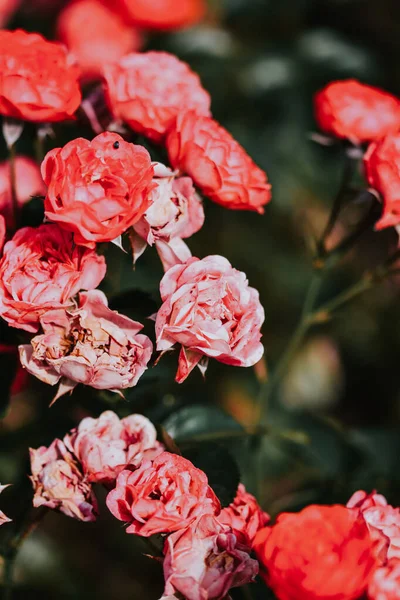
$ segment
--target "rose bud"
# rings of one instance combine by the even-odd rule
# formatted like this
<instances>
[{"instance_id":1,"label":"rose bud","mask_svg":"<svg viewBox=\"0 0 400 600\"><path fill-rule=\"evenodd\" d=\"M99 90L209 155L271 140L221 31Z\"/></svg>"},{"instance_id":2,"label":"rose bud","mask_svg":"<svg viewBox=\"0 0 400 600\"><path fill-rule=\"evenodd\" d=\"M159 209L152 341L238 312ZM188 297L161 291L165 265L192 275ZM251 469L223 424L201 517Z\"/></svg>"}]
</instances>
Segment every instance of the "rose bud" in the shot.
<instances>
[{"instance_id":1,"label":"rose bud","mask_svg":"<svg viewBox=\"0 0 400 600\"><path fill-rule=\"evenodd\" d=\"M33 196L44 196L46 187L41 176L40 169L36 162L28 157L22 156L17 156L15 160L15 189L17 201L20 209L25 204L30 201ZM0 213L5 217L8 229L12 227L14 218L13 211L14 213L10 174L10 165L9 161L0 163Z\"/></svg>"},{"instance_id":2,"label":"rose bud","mask_svg":"<svg viewBox=\"0 0 400 600\"><path fill-rule=\"evenodd\" d=\"M177 116L183 111L193 109L196 115L210 115L210 95L202 88L199 76L190 69L188 65L170 53L152 51L143 53L133 53L124 57L117 63L105 65L103 71L105 82L105 93L111 111L115 118L127 123L132 130L142 134L157 142L161 142L167 132L175 122Z\"/></svg>"},{"instance_id":3,"label":"rose bud","mask_svg":"<svg viewBox=\"0 0 400 600\"><path fill-rule=\"evenodd\" d=\"M202 117L190 110L179 115L169 133L166 142L169 158L173 167L190 175L195 183L205 195L215 202L227 208L237 210L253 210L262 214L264 210L263 206L271 200L271 187L267 180L266 173L254 163L240 144L222 127L213 119L209 117Z\"/></svg>"},{"instance_id":4,"label":"rose bud","mask_svg":"<svg viewBox=\"0 0 400 600\"><path fill-rule=\"evenodd\" d=\"M376 140L400 128L400 100L388 93L375 87L363 84L355 80L343 80L330 83L316 94L314 102L316 120L320 128L325 132L336 137L348 139L355 144Z\"/></svg>"},{"instance_id":5,"label":"rose bud","mask_svg":"<svg viewBox=\"0 0 400 600\"><path fill-rule=\"evenodd\" d=\"M204 370L206 366L202 357L212 357L224 363L236 366L252 366L259 361L263 354L260 329L264 319L264 311L259 301L258 292L249 286L245 274L234 269L224 257L216 255L200 259L193 257L184 264L174 266L166 272L160 284L160 292L163 303L156 316L157 351L167 351L177 344L181 344L182 348L180 353L176 381L182 383L197 364Z\"/></svg>"},{"instance_id":6,"label":"rose bud","mask_svg":"<svg viewBox=\"0 0 400 600\"><path fill-rule=\"evenodd\" d=\"M262 510L254 496L247 492L243 484L239 484L238 490L235 499L229 506L222 509L217 519L222 523L230 527L240 543L251 547L258 530L266 526L270 519L269 515Z\"/></svg>"},{"instance_id":7,"label":"rose bud","mask_svg":"<svg viewBox=\"0 0 400 600\"><path fill-rule=\"evenodd\" d=\"M348 502L346 507L355 508L359 510L367 525L372 538L377 541L376 553L383 562L393 557L400 558L400 508L395 508L388 504L385 497L374 492L368 494L362 490L354 493Z\"/></svg>"},{"instance_id":8,"label":"rose bud","mask_svg":"<svg viewBox=\"0 0 400 600\"><path fill-rule=\"evenodd\" d=\"M140 219L151 203L153 168L149 154L145 148L124 141L122 137L114 133L106 132L95 137L91 142L82 138L78 138L68 143L62 148L53 149L46 155L41 168L43 178L48 187L45 203L45 215L49 220L59 223L61 227L73 232L75 241L79 245L95 248L96 243L114 240Z\"/></svg>"},{"instance_id":9,"label":"rose bud","mask_svg":"<svg viewBox=\"0 0 400 600\"><path fill-rule=\"evenodd\" d=\"M260 563L262 576L279 600L309 600L313 599L336 600L352 600L360 597L366 590L370 578L376 564L374 543L364 521L356 510L337 505L329 506L311 505L297 513L283 513L279 515L274 526L262 529L257 533L253 546Z\"/></svg>"},{"instance_id":10,"label":"rose bud","mask_svg":"<svg viewBox=\"0 0 400 600\"><path fill-rule=\"evenodd\" d=\"M213 515L205 515L200 517L185 529L180 530L168 536L165 546L165 556L163 565L165 582L164 595L177 593L188 600L220 600L226 597L231 588L241 586L253 581L258 572L258 566L257 561L250 558L248 548L238 543L236 537L230 528L222 524Z\"/></svg>"},{"instance_id":11,"label":"rose bud","mask_svg":"<svg viewBox=\"0 0 400 600\"><path fill-rule=\"evenodd\" d=\"M68 516L83 521L95 521L98 512L96 500L91 487L82 473L77 462L61 440L55 439L48 448L43 446L37 449L30 449L31 470L32 474L31 479L35 494L33 500L33 507L45 506L52 509L56 509Z\"/></svg>"},{"instance_id":12,"label":"rose bud","mask_svg":"<svg viewBox=\"0 0 400 600\"><path fill-rule=\"evenodd\" d=\"M136 471L124 470L118 475L115 489L108 494L106 502L109 509L114 516L120 520L129 523L126 532L146 537L159 533L169 533L186 527L197 517L204 514L217 514L220 510L220 503L208 483L206 474L195 466L188 460L180 456L164 452L152 460L145 460Z\"/></svg>"},{"instance_id":13,"label":"rose bud","mask_svg":"<svg viewBox=\"0 0 400 600\"><path fill-rule=\"evenodd\" d=\"M72 118L81 101L81 94L78 80L80 73L79 69L74 65L64 46L58 43L45 40L42 36L36 33L28 33L22 30L11 31L3 30L0 33L0 68L2 75L0 85L0 114L17 119L36 122L56 122Z\"/></svg>"},{"instance_id":14,"label":"rose bud","mask_svg":"<svg viewBox=\"0 0 400 600\"><path fill-rule=\"evenodd\" d=\"M127 465L139 466L145 456L147 458L163 451L163 445L156 441L157 435L155 427L144 415L134 414L121 419L112 411L107 411L102 413L98 419L88 417L82 420L77 428L71 431L64 439L65 445L78 459L89 482L98 482L108 485L115 481L118 474Z\"/></svg>"},{"instance_id":15,"label":"rose bud","mask_svg":"<svg viewBox=\"0 0 400 600\"><path fill-rule=\"evenodd\" d=\"M368 590L368 596L369 600L400 600L400 559L396 558L392 558L387 564L375 570L369 583Z\"/></svg>"},{"instance_id":16,"label":"rose bud","mask_svg":"<svg viewBox=\"0 0 400 600\"><path fill-rule=\"evenodd\" d=\"M152 343L148 337L138 333L144 326L108 308L106 296L99 290L79 294L79 306L75 309L49 311L43 315L40 321L44 333L33 338L30 345L19 346L21 364L33 375L42 381L51 385L61 384L54 400L73 389L79 382L94 388L116 391L134 386L147 368L152 352Z\"/></svg>"},{"instance_id":17,"label":"rose bud","mask_svg":"<svg viewBox=\"0 0 400 600\"><path fill-rule=\"evenodd\" d=\"M120 13L123 18L128 22L141 28L153 30L174 30L192 26L201 20L205 13L206 9L206 5L205 0L170 0L128 0L106 0L112 9Z\"/></svg>"},{"instance_id":18,"label":"rose bud","mask_svg":"<svg viewBox=\"0 0 400 600\"><path fill-rule=\"evenodd\" d=\"M375 225L375 229L379 230L388 227L396 226L400 224L400 133L389 135L377 142L370 145L364 157L364 166L367 179L370 186L376 190L381 196L383 204L383 212L381 217Z\"/></svg>"},{"instance_id":19,"label":"rose bud","mask_svg":"<svg viewBox=\"0 0 400 600\"><path fill-rule=\"evenodd\" d=\"M6 524L6 523L11 522L11 519L10 518L6 516L4 512L0 510L0 526ZM8 487L9 487L10 484L2 485L0 483L0 494Z\"/></svg>"},{"instance_id":20,"label":"rose bud","mask_svg":"<svg viewBox=\"0 0 400 600\"><path fill-rule=\"evenodd\" d=\"M97 287L105 275L106 267L104 257L97 255L94 251L74 245L72 235L53 224L45 224L36 228L28 227L18 230L12 239L6 243L0 265L0 316L8 322L11 326L31 332L38 331L40 318L51 310L74 305L72 298L82 289L89 290Z\"/></svg>"},{"instance_id":21,"label":"rose bud","mask_svg":"<svg viewBox=\"0 0 400 600\"><path fill-rule=\"evenodd\" d=\"M165 271L176 264L185 262L192 256L189 249L182 239L189 237L198 231L204 223L204 212L201 200L193 186L192 180L188 177L175 177L172 171L162 165L156 165L155 169L159 171L159 176L154 179L156 186L152 193L152 203L142 218L134 226L135 232L139 235L134 237L134 248L135 260L140 257L148 244L151 246L155 244Z\"/></svg>"},{"instance_id":22,"label":"rose bud","mask_svg":"<svg viewBox=\"0 0 400 600\"><path fill-rule=\"evenodd\" d=\"M59 14L57 24L57 38L64 43L77 60L85 79L96 79L101 75L104 64L109 62L113 63L129 52L140 49L142 42L142 35L131 26L126 24L118 14L109 8L99 0L78 0L67 5Z\"/></svg>"}]
</instances>

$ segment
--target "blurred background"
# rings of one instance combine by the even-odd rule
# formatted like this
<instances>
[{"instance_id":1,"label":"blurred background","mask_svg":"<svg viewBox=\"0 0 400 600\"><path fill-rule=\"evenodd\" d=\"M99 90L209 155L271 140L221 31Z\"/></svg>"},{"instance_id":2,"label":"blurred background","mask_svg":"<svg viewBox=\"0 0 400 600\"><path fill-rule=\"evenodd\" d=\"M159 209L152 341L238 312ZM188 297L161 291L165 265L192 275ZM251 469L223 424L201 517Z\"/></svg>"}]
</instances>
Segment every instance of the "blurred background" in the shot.
<instances>
[{"instance_id":1,"label":"blurred background","mask_svg":"<svg viewBox=\"0 0 400 600\"><path fill-rule=\"evenodd\" d=\"M25 511L30 491L27 447L46 444L75 425L84 416L110 408L122 415L141 411L182 441L193 435L208 441L220 431L232 432L223 444L238 461L242 480L272 515L284 510L297 510L310 503L346 502L355 489L379 489L393 505L400 505L400 472L397 465L400 448L400 280L391 279L343 308L333 319L310 330L270 403L267 434L260 436L246 435L253 424L261 384L254 369L236 369L211 361L205 382L197 371L180 387L173 380L178 354L165 357L122 401L111 395L95 396L83 389L47 408L52 391L32 380L28 391L14 394L0 430L0 480L17 486L2 494L2 509L15 519ZM316 130L312 102L315 92L332 79L356 78L400 95L400 3L395 0L210 0L204 19L193 27L166 32L143 32L140 49L161 49L174 53L191 65L211 94L213 115L236 137L268 175L273 187L273 199L263 215L229 211L206 200L206 224L188 243L194 255L221 254L246 273L251 284L259 290L266 317L263 333L268 371L273 371L297 322L312 273L312 240L323 230L341 175L344 155L339 145L321 146L310 138ZM55 513L49 514L33 535L24 543L17 563L15 598L155 600L162 594L161 565L144 555L147 550L103 509L98 524L82 524ZM147 250L132 273L130 258L109 247L106 260L112 267L103 286L113 308L142 320L160 306L158 287L162 272L155 250ZM392 231L377 233L367 231L352 252L330 273L322 288L319 303L328 300L362 275L363 271L378 264L397 246L397 235ZM57 35L57 19L66 2L55 0L25 0L4 21L4 26L41 32L51 39ZM40 221L40 203L33 201L24 214L27 222ZM65 136L91 135L79 122ZM344 215L333 236L350 225L354 215ZM5 367L2 374L4 391L9 388L12 371ZM253 598L267 598L261 584L252 587ZM261 486L256 484L256 475L261 473ZM88 94L95 83L87 82ZM245 597L237 590L233 598ZM4 340L11 334L3 328Z\"/></svg>"}]
</instances>

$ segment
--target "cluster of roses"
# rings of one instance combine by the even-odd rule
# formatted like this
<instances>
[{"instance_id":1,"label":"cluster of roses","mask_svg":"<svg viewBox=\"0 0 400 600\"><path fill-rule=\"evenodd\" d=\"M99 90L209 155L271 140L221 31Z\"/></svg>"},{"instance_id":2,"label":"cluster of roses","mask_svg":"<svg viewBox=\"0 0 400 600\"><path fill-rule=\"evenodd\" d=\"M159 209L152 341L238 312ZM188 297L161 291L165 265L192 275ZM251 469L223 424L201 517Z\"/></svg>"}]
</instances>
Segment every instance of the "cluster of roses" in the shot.
<instances>
[{"instance_id":1,"label":"cluster of roses","mask_svg":"<svg viewBox=\"0 0 400 600\"><path fill-rule=\"evenodd\" d=\"M183 239L197 231L204 223L203 204L193 185L213 200L229 208L261 211L271 196L265 173L257 167L239 144L209 115L210 97L188 66L173 56L159 51L128 55L119 62L103 66L104 91L113 117L154 141L165 144L173 169L152 161L147 150L108 130L89 141L80 137L48 152L40 168L46 188L44 202L46 224L21 229L5 244L0 267L0 314L10 325L38 335L20 349L21 363L29 372L51 385L60 384L57 398L80 382L98 389L121 390L135 385L150 360L153 345L148 337L139 333L143 326L109 309L105 295L96 288L106 274L105 258L96 253L96 244L112 241L122 247L122 234L128 233L135 260L141 255L147 244L156 246L166 272L159 286L163 303L156 317L157 350L163 352L181 344L177 381L182 382L197 364L204 371L208 356L232 365L251 366L263 356L260 328L265 316L256 291L248 285L245 275L235 270L222 256L193 257ZM72 118L81 101L79 70L61 44L45 41L41 36L20 31L0 31L0 112L7 118L39 122L54 122Z\"/></svg>"},{"instance_id":2,"label":"cluster of roses","mask_svg":"<svg viewBox=\"0 0 400 600\"><path fill-rule=\"evenodd\" d=\"M380 196L383 202L383 211L380 219L376 224L376 230L388 227L397 227L400 223L400 100L387 92L352 80L331 82L315 96L315 111L317 122L323 131L338 138L346 139L357 146L369 144L364 156L365 175L369 184Z\"/></svg>"},{"instance_id":3,"label":"cluster of roses","mask_svg":"<svg viewBox=\"0 0 400 600\"><path fill-rule=\"evenodd\" d=\"M150 421L141 415L131 415L120 420L114 412L106 411L98 419L86 418L62 440L56 439L48 448L42 447L31 451L32 480L35 492L34 505L57 509L69 516L86 522L95 520L98 510L92 487L94 483L103 484L109 492L105 502L114 517L128 524L126 532L147 538L157 534L161 535L165 584L164 598L177 598L180 593L188 600L217 599L225 598L229 589L252 581L258 572L258 562L250 557L251 546L258 531L268 522L269 518L259 507L255 498L240 485L234 502L221 510L220 502L209 485L206 474L180 455L168 453L156 438L156 430Z\"/></svg>"}]
</instances>

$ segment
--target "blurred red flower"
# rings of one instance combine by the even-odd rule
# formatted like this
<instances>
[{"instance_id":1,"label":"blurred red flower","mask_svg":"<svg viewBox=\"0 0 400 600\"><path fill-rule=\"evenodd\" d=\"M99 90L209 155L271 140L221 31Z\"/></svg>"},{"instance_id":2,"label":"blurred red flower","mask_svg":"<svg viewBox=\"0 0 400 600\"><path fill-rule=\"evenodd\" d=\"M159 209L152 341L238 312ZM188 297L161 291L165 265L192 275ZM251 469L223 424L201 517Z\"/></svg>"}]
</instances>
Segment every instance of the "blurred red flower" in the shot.
<instances>
[{"instance_id":1,"label":"blurred red flower","mask_svg":"<svg viewBox=\"0 0 400 600\"><path fill-rule=\"evenodd\" d=\"M146 29L159 30L172 30L192 26L202 19L206 10L206 0L107 0L111 7L118 11L123 15L125 19L133 24Z\"/></svg>"}]
</instances>

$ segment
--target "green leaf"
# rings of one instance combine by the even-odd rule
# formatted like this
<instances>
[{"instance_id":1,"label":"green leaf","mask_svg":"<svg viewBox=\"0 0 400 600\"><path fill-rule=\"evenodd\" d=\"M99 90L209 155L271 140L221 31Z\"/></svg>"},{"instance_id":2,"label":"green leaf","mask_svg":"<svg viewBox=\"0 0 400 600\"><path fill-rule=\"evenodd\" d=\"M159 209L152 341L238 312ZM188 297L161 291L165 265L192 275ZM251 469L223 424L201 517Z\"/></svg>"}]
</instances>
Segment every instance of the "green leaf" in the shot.
<instances>
[{"instance_id":1,"label":"green leaf","mask_svg":"<svg viewBox=\"0 0 400 600\"><path fill-rule=\"evenodd\" d=\"M202 438L203 441L214 439L225 438L226 434L243 431L243 427L229 415L217 407L212 405L193 404L188 406L183 407L173 413L163 422L163 426L170 436L178 443L183 440L190 440L194 438Z\"/></svg>"}]
</instances>

